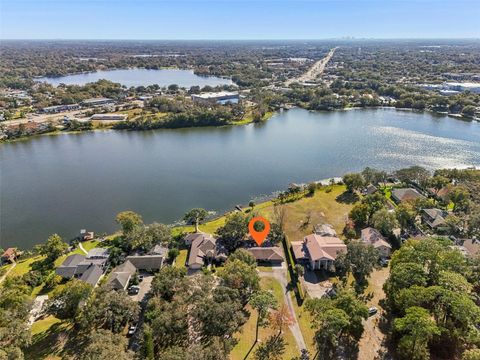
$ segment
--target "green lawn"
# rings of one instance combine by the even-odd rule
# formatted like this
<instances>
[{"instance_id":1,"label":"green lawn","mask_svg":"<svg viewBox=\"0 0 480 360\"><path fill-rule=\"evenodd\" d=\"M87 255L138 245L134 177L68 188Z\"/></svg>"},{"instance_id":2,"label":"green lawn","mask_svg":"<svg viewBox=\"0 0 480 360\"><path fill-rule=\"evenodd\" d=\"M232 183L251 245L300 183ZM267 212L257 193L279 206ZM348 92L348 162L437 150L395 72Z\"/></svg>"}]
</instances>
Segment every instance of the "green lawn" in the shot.
<instances>
[{"instance_id":1,"label":"green lawn","mask_svg":"<svg viewBox=\"0 0 480 360\"><path fill-rule=\"evenodd\" d=\"M34 256L29 258L18 261L17 264L14 269L10 272L9 276L21 276L30 271L31 269L32 264L36 261L42 260L44 257L39 255L38 256Z\"/></svg>"},{"instance_id":2,"label":"green lawn","mask_svg":"<svg viewBox=\"0 0 480 360\"><path fill-rule=\"evenodd\" d=\"M255 333L257 317L256 311L249 306L247 306L247 310L251 315L236 338L240 340L233 350L230 355L231 360L243 360L251 348L255 340ZM261 285L262 289L271 290L277 299L280 306L284 303L281 284L273 278L261 278ZM283 335L287 344L283 358L287 360L291 359L299 354L299 349L297 348L295 340L289 329L287 329ZM259 329L259 340L265 340L275 333L268 327ZM256 345L249 354L248 359L253 359L253 357Z\"/></svg>"},{"instance_id":3,"label":"green lawn","mask_svg":"<svg viewBox=\"0 0 480 360\"><path fill-rule=\"evenodd\" d=\"M178 256L175 260L175 265L173 265L177 268L184 268L186 263L187 259L188 250L184 249L182 251L181 249Z\"/></svg>"}]
</instances>

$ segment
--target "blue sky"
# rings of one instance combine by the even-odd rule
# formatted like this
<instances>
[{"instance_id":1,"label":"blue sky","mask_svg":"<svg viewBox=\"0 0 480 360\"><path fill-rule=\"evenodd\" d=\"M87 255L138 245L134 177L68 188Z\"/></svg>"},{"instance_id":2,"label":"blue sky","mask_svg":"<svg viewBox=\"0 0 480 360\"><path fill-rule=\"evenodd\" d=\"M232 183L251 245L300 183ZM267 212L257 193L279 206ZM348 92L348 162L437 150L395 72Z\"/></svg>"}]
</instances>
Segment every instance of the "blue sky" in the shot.
<instances>
[{"instance_id":1,"label":"blue sky","mask_svg":"<svg viewBox=\"0 0 480 360\"><path fill-rule=\"evenodd\" d=\"M5 39L324 39L350 36L360 38L480 38L480 0L222 0L209 1L201 0L28 0L0 0L0 38Z\"/></svg>"}]
</instances>

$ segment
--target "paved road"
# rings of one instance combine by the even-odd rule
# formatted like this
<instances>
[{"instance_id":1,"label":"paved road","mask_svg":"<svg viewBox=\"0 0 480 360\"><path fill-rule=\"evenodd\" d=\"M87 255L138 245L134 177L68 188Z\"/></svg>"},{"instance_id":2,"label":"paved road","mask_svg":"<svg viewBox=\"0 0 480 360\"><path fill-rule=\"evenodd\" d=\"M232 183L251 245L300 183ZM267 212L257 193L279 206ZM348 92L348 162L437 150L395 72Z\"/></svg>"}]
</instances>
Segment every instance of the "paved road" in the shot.
<instances>
[{"instance_id":1,"label":"paved road","mask_svg":"<svg viewBox=\"0 0 480 360\"><path fill-rule=\"evenodd\" d=\"M259 274L262 277L271 277L277 280L282 286L284 290L283 293L285 302L288 306L291 313L294 321L290 328L291 331L296 341L299 350L306 349L306 345L304 340L303 335L298 324L297 317L293 305L291 297L288 293L287 289L288 285L287 271L286 267L273 268L273 272L264 272L260 271Z\"/></svg>"},{"instance_id":2,"label":"paved road","mask_svg":"<svg viewBox=\"0 0 480 360\"><path fill-rule=\"evenodd\" d=\"M315 63L309 70L302 75L297 78L289 79L284 83L287 86L295 82L307 82L316 80L319 76L323 74L326 66L332 57L337 47L331 49L327 55L323 58Z\"/></svg>"}]
</instances>

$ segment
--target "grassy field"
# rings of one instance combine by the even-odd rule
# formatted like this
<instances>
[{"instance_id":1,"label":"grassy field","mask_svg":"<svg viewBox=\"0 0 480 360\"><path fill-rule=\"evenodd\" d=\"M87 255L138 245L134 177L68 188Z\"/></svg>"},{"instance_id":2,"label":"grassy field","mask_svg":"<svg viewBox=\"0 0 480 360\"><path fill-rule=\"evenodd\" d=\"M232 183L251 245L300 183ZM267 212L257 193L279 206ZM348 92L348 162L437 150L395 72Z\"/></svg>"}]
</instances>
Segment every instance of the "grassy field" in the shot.
<instances>
[{"instance_id":1,"label":"grassy field","mask_svg":"<svg viewBox=\"0 0 480 360\"><path fill-rule=\"evenodd\" d=\"M186 264L188 251L189 250L183 249L181 250L180 251L178 256L175 260L175 265L173 265L177 268L181 268L185 267L185 262Z\"/></svg>"},{"instance_id":2,"label":"grassy field","mask_svg":"<svg viewBox=\"0 0 480 360\"><path fill-rule=\"evenodd\" d=\"M252 345L254 345L257 316L256 311L247 306L247 310L250 312L250 316L239 334L237 334L238 343L235 347L230 355L230 360L243 360L248 353L250 355L245 359L253 359L255 350L258 345L252 348ZM281 284L276 280L272 278L261 278L261 285L262 289L270 290L275 296L280 306L284 303ZM290 359L299 354L299 349L297 348L295 340L290 330L284 331L284 338L287 344L283 358L284 359ZM265 340L274 333L271 328L260 328L259 333L259 340Z\"/></svg>"}]
</instances>

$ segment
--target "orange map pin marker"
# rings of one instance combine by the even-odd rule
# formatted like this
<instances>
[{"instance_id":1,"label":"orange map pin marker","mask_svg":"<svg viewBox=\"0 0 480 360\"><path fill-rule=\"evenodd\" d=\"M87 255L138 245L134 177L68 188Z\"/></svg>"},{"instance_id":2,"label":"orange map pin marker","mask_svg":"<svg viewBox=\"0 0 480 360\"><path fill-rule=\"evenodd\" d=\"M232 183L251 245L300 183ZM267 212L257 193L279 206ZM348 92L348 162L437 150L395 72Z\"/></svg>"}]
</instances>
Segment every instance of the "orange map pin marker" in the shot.
<instances>
[{"instance_id":1,"label":"orange map pin marker","mask_svg":"<svg viewBox=\"0 0 480 360\"><path fill-rule=\"evenodd\" d=\"M261 217L255 217L250 220L248 227L249 231L249 232L252 238L254 239L258 246L259 246L263 243L270 231L270 223L265 218ZM264 228L263 231L259 232L255 230L254 225L256 222L260 222L264 224Z\"/></svg>"}]
</instances>

